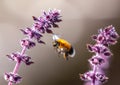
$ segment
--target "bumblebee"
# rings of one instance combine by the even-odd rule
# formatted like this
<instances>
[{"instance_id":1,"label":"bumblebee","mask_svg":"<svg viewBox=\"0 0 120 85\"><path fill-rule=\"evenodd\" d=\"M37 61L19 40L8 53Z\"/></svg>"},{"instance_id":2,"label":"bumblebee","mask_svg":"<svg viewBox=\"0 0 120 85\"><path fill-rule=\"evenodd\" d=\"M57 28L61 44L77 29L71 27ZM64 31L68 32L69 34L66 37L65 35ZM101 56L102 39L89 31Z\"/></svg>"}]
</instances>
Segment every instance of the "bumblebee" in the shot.
<instances>
[{"instance_id":1,"label":"bumblebee","mask_svg":"<svg viewBox=\"0 0 120 85\"><path fill-rule=\"evenodd\" d=\"M58 54L62 54L65 60L68 60L68 57L74 57L75 55L75 50L69 42L65 40L60 38L56 35L54 33L53 38L53 46L58 53Z\"/></svg>"}]
</instances>

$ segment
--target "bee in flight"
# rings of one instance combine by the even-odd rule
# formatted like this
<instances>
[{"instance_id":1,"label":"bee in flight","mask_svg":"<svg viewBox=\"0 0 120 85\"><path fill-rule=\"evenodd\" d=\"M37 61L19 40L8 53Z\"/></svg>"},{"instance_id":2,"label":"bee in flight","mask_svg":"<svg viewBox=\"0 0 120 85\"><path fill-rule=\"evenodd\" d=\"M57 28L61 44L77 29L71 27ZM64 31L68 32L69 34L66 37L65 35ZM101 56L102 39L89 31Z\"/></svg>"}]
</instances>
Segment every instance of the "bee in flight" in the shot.
<instances>
[{"instance_id":1,"label":"bee in flight","mask_svg":"<svg viewBox=\"0 0 120 85\"><path fill-rule=\"evenodd\" d=\"M74 57L75 55L75 50L69 42L65 40L58 37L57 35L53 34L53 46L58 53L58 54L62 54L65 60L68 60L68 57Z\"/></svg>"}]
</instances>

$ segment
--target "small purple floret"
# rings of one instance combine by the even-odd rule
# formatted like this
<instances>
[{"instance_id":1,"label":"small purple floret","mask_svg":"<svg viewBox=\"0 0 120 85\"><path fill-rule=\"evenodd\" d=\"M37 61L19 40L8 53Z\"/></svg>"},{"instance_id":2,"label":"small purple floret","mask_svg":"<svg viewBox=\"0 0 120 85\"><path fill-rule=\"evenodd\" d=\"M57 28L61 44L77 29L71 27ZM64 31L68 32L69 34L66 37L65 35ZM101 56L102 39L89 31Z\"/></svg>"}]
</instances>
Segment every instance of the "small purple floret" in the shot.
<instances>
[{"instance_id":1,"label":"small purple floret","mask_svg":"<svg viewBox=\"0 0 120 85\"><path fill-rule=\"evenodd\" d=\"M108 80L108 76L107 78L103 73L97 73L96 71L95 75L93 71L90 71L83 74L80 74L80 78L83 80L88 82L93 81L93 79L102 83L104 83Z\"/></svg>"},{"instance_id":2,"label":"small purple floret","mask_svg":"<svg viewBox=\"0 0 120 85\"><path fill-rule=\"evenodd\" d=\"M96 73L95 76L97 80L103 83L107 82L108 78L109 77L104 76L106 75L102 73Z\"/></svg>"},{"instance_id":3,"label":"small purple floret","mask_svg":"<svg viewBox=\"0 0 120 85\"><path fill-rule=\"evenodd\" d=\"M34 42L29 39L25 39L21 40L21 46L23 47L27 47L25 48L29 49L35 46L36 45L35 42Z\"/></svg>"},{"instance_id":4,"label":"small purple floret","mask_svg":"<svg viewBox=\"0 0 120 85\"><path fill-rule=\"evenodd\" d=\"M93 73L94 72L90 71L83 74L80 74L80 78L85 81L92 81L93 77Z\"/></svg>"},{"instance_id":5,"label":"small purple floret","mask_svg":"<svg viewBox=\"0 0 120 85\"><path fill-rule=\"evenodd\" d=\"M41 34L34 30L30 28L26 28L25 30L21 29L21 30L25 35L29 35L27 36L31 39L35 38L33 39L37 40L38 43L42 43L45 44L45 42L44 42L41 40L40 40L42 36L43 38L42 34Z\"/></svg>"},{"instance_id":6,"label":"small purple floret","mask_svg":"<svg viewBox=\"0 0 120 85\"><path fill-rule=\"evenodd\" d=\"M7 55L9 59L14 61L19 62L23 61L26 65L30 65L34 63L35 62L30 61L31 57L28 56L24 54L25 55L21 55L18 51L17 53L12 53L11 55Z\"/></svg>"},{"instance_id":7,"label":"small purple floret","mask_svg":"<svg viewBox=\"0 0 120 85\"><path fill-rule=\"evenodd\" d=\"M107 47L102 44L98 44L92 45L88 44L87 47L90 52L99 53L100 54L104 54L106 56L111 56L112 54L108 48L109 47Z\"/></svg>"},{"instance_id":8,"label":"small purple floret","mask_svg":"<svg viewBox=\"0 0 120 85\"><path fill-rule=\"evenodd\" d=\"M4 75L4 79L9 82L17 84L21 82L22 78L23 77L21 77L17 74L15 74L11 72L9 73L5 73Z\"/></svg>"},{"instance_id":9,"label":"small purple floret","mask_svg":"<svg viewBox=\"0 0 120 85\"><path fill-rule=\"evenodd\" d=\"M87 61L89 61L91 65L100 65L104 63L106 61L104 59L98 56L94 56Z\"/></svg>"}]
</instances>

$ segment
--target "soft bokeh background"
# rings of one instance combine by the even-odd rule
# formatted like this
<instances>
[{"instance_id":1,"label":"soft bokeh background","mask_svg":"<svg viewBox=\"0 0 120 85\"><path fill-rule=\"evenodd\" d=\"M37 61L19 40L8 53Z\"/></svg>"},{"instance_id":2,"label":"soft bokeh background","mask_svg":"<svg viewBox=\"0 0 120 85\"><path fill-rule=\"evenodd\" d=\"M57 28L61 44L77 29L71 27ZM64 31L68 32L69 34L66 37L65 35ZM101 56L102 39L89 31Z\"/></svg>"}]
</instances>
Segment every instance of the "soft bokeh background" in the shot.
<instances>
[{"instance_id":1,"label":"soft bokeh background","mask_svg":"<svg viewBox=\"0 0 120 85\"><path fill-rule=\"evenodd\" d=\"M76 50L76 54L75 58L68 60L70 61L66 61L61 57L59 58L57 54L54 50L52 46L52 36L48 34L45 35L43 39L46 43L46 45L41 45L37 44L37 46L27 52L27 54L31 56L35 64L28 66L22 64L20 68L19 73L23 78L23 81L18 85L83 85L83 80L82 82L79 78L79 73L83 73L89 69L87 60L93 55L86 50L86 44L89 43L93 43L90 36L93 34L96 34L98 29L112 24L116 27L117 32L120 34L120 0L0 0L0 85L7 85L7 83L3 78L3 76L4 72L8 72L12 71L15 65L15 62L9 61L6 56L6 54L9 54L13 52L20 51L21 51L21 48L19 44L19 40L24 38L24 36L19 30L19 29L31 26L33 22L32 17L33 15L37 17L41 15L42 10L46 10L50 8L53 9L53 8L60 9L61 11L63 22L60 23L60 29L55 29L54 32L62 37L72 43ZM111 46L111 49L114 54L112 58L111 65L108 71L109 81L104 85L120 85L120 39L116 46Z\"/></svg>"}]
</instances>

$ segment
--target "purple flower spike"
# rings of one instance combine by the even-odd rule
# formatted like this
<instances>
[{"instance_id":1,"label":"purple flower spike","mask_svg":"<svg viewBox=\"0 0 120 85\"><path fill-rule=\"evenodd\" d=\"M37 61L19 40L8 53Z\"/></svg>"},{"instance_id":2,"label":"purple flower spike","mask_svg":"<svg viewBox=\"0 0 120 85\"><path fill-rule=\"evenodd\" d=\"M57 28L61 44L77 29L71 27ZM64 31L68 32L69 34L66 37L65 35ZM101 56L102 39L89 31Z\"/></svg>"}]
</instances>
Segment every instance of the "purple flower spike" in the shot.
<instances>
[{"instance_id":1,"label":"purple flower spike","mask_svg":"<svg viewBox=\"0 0 120 85\"><path fill-rule=\"evenodd\" d=\"M87 44L87 49L88 47L89 52L95 53L95 55L91 58L88 60L90 64L91 70L83 74L80 74L80 78L85 81L86 81L86 84L84 85L101 85L101 84L106 82L108 79L109 78L105 76L105 70L108 68L109 64L109 60L112 55L113 55L110 50L109 47L111 45L112 45L116 44L117 40L119 37L119 36L115 30L115 28L111 25L107 27L106 27L103 29L101 29L99 30L97 35L93 35L92 38L92 39L96 41L97 42L93 45L89 44Z\"/></svg>"},{"instance_id":2,"label":"purple flower spike","mask_svg":"<svg viewBox=\"0 0 120 85\"><path fill-rule=\"evenodd\" d=\"M7 80L9 82L17 84L21 82L22 78L17 74L15 74L11 72L9 73L5 73L4 76L5 80Z\"/></svg>"},{"instance_id":3,"label":"purple flower spike","mask_svg":"<svg viewBox=\"0 0 120 85\"><path fill-rule=\"evenodd\" d=\"M35 43L34 42L29 40L30 39L24 39L22 40L21 41L21 45L22 47L26 47L27 49L31 49L30 48L35 46Z\"/></svg>"},{"instance_id":4,"label":"purple flower spike","mask_svg":"<svg viewBox=\"0 0 120 85\"><path fill-rule=\"evenodd\" d=\"M46 43L40 39L42 38L44 33L54 34L53 33L53 32L51 28L59 27L57 23L63 20L59 19L61 18L60 13L60 11L56 10L49 10L49 12L43 12L43 15L38 18L34 16L33 17L34 22L32 26L33 27L27 27L27 28L23 30L24 29L20 29L25 36L26 34L26 38L22 39L20 42L21 48L22 46L22 51L20 52L13 53L9 55L7 55L8 58L13 61L16 61L16 64L12 72L10 73L5 73L5 80L7 80L9 82L8 85L12 85L14 83L16 84L20 82L21 81L21 77L17 74L20 66L22 62L26 64L26 65L30 65L34 63L35 62L31 61L31 57L30 57L26 55L25 56L26 50L28 50L33 47L37 45L36 44L34 40L38 41L37 42L37 43L44 44Z\"/></svg>"}]
</instances>

